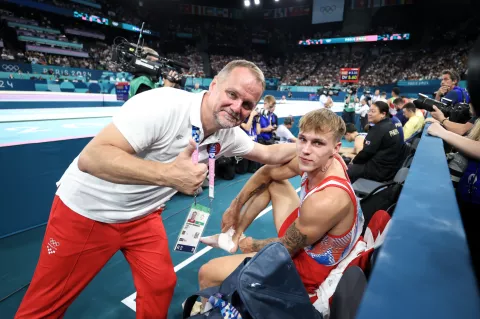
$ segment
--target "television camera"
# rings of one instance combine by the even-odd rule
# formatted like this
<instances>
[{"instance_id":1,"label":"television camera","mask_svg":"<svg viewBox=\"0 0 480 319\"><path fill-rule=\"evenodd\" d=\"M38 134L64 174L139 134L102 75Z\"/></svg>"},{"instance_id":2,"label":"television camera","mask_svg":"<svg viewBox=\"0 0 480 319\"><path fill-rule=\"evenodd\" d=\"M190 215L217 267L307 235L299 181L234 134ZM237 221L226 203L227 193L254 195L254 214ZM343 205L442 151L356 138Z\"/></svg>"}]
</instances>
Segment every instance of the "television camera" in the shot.
<instances>
[{"instance_id":1,"label":"television camera","mask_svg":"<svg viewBox=\"0 0 480 319\"><path fill-rule=\"evenodd\" d=\"M143 24L137 44L131 43L124 38L119 37L115 38L112 48L112 61L121 67L124 72L128 72L136 75L146 75L156 80L163 78L167 78L169 81L178 83L182 81L168 76L169 71L173 70L180 74L182 73L182 69L187 69L191 68L186 64L163 57L160 57L154 50L140 46L140 41L143 29Z\"/></svg>"},{"instance_id":2,"label":"television camera","mask_svg":"<svg viewBox=\"0 0 480 319\"><path fill-rule=\"evenodd\" d=\"M433 106L436 106L444 115L450 119L450 121L463 124L469 121L471 117L470 110L470 105L467 103L461 103L453 104L452 100L444 98L440 101L430 98L426 95L419 93L419 97L415 100L413 102L416 108L423 109L430 112L434 112Z\"/></svg>"},{"instance_id":3,"label":"television camera","mask_svg":"<svg viewBox=\"0 0 480 319\"><path fill-rule=\"evenodd\" d=\"M323 88L319 88L317 91L318 96L319 95L323 95L323 94L327 96L338 96L340 92L340 89L334 87L324 86Z\"/></svg>"}]
</instances>

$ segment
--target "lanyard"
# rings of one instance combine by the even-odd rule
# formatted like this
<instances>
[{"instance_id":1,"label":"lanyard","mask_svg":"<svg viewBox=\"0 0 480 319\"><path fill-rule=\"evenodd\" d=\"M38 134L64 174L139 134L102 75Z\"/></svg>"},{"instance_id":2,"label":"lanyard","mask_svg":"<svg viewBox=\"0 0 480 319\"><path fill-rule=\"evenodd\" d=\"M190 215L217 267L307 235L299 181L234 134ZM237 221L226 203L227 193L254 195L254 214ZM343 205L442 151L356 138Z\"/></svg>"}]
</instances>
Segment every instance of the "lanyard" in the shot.
<instances>
[{"instance_id":1,"label":"lanyard","mask_svg":"<svg viewBox=\"0 0 480 319\"><path fill-rule=\"evenodd\" d=\"M215 168L215 160L217 148L217 143L213 143L208 146L208 152L209 156L208 158L209 180L209 189L210 209L214 198L214 190ZM200 129L197 127L192 125L192 137L196 143L196 149L192 155L192 161L194 164L198 164L199 154L200 133ZM196 192L194 197L194 201L196 205Z\"/></svg>"}]
</instances>

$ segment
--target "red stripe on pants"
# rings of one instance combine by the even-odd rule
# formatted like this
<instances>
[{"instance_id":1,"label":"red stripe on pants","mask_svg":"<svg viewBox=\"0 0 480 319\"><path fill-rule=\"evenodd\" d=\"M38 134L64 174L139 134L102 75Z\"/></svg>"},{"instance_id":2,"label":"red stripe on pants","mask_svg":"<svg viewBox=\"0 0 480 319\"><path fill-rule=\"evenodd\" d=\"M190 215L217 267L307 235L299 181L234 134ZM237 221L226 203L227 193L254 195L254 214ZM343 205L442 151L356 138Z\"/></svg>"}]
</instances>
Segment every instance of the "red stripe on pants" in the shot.
<instances>
[{"instance_id":1,"label":"red stripe on pants","mask_svg":"<svg viewBox=\"0 0 480 319\"><path fill-rule=\"evenodd\" d=\"M59 198L55 196L41 249L40 256L32 281L14 318L61 318L69 306L112 256L120 249L123 253L132 270L135 287L137 291L136 304L136 318L166 318L176 282L176 277L169 252L167 236L160 215L153 213L141 219L126 223L108 224L91 220L80 215L69 209Z\"/></svg>"}]
</instances>

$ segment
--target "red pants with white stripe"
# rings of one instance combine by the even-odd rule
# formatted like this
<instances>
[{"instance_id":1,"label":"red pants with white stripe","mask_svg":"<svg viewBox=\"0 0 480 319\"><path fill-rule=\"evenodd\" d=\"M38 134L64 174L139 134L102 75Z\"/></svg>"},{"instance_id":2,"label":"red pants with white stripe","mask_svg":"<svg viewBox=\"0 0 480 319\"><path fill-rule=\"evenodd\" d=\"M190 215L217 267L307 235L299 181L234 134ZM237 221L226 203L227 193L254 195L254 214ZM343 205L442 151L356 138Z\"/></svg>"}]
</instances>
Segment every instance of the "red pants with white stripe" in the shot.
<instances>
[{"instance_id":1,"label":"red pants with white stripe","mask_svg":"<svg viewBox=\"0 0 480 319\"><path fill-rule=\"evenodd\" d=\"M166 318L176 282L176 277L169 252L167 236L159 213L153 213L141 219L127 223L109 224L98 222L84 217L69 209L59 198L55 197L41 249L40 257L32 281L14 318L61 318L69 306L114 254L121 249L132 270L135 287L137 291L136 304L136 318Z\"/></svg>"}]
</instances>

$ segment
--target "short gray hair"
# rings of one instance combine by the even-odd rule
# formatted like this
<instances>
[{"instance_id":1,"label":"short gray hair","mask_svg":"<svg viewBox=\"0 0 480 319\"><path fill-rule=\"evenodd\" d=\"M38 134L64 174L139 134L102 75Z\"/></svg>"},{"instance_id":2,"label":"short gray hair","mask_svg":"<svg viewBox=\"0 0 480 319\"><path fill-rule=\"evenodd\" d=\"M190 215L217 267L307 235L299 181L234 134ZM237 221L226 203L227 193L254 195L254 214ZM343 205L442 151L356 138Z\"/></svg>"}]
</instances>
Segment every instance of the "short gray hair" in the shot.
<instances>
[{"instance_id":1,"label":"short gray hair","mask_svg":"<svg viewBox=\"0 0 480 319\"><path fill-rule=\"evenodd\" d=\"M222 69L217 75L218 78L223 80L224 79L230 74L232 70L238 67L248 68L260 83L261 81L263 90L265 90L266 86L266 83L265 78L263 73L257 65L252 62L245 60L233 60L223 67Z\"/></svg>"}]
</instances>

